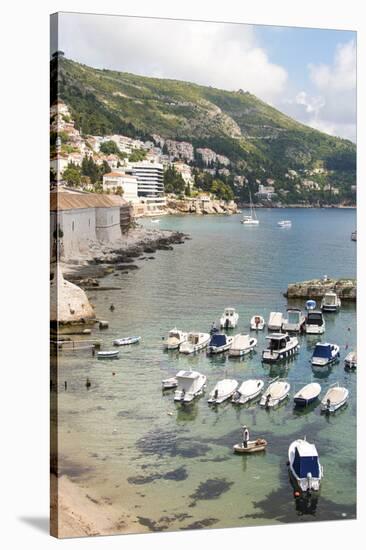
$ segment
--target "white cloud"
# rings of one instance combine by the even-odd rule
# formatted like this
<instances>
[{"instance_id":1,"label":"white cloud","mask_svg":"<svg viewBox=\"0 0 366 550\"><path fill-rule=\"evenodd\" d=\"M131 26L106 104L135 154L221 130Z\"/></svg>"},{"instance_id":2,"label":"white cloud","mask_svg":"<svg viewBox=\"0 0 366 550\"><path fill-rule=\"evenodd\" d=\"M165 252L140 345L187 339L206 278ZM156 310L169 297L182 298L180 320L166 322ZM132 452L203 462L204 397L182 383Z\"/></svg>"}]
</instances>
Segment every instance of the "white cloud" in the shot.
<instances>
[{"instance_id":1,"label":"white cloud","mask_svg":"<svg viewBox=\"0 0 366 550\"><path fill-rule=\"evenodd\" d=\"M356 141L356 43L352 40L347 43L338 45L332 65L318 64L309 64L308 68L310 79L317 93L315 96L303 91L297 93L294 100L286 100L287 112L296 118L309 125L324 132Z\"/></svg>"},{"instance_id":2,"label":"white cloud","mask_svg":"<svg viewBox=\"0 0 366 550\"><path fill-rule=\"evenodd\" d=\"M265 49L257 41L253 27L249 25L242 25L180 21L70 14L61 14L59 31L60 35L60 48L65 51L66 56L90 65L136 73L151 76L185 80L230 90L243 89L255 94L266 101L273 102L283 93L287 80L287 71L279 65L271 62Z\"/></svg>"}]
</instances>

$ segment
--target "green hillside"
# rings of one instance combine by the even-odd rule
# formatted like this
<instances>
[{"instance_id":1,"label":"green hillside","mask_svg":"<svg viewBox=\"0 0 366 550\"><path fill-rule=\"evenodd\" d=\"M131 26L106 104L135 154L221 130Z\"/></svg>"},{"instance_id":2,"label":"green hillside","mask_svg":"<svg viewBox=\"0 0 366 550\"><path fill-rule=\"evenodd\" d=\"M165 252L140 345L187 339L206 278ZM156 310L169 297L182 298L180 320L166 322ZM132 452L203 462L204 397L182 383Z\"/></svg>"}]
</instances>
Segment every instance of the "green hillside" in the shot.
<instances>
[{"instance_id":1,"label":"green hillside","mask_svg":"<svg viewBox=\"0 0 366 550\"><path fill-rule=\"evenodd\" d=\"M268 177L274 178L277 184L291 192L295 182L284 181L288 169L301 171L321 167L331 171L331 183L340 186L342 197L351 200L350 186L355 184L356 158L356 146L350 141L330 136L308 127L285 115L246 91L231 92L181 81L151 78L116 71L95 69L61 57L56 81L56 63L51 61L51 74L54 84L51 90L51 101L59 95L69 106L78 128L85 134L103 135L117 133L133 137L149 138L153 134L172 139L189 141L196 147L206 146L230 158L233 173L242 174L249 179Z\"/></svg>"}]
</instances>

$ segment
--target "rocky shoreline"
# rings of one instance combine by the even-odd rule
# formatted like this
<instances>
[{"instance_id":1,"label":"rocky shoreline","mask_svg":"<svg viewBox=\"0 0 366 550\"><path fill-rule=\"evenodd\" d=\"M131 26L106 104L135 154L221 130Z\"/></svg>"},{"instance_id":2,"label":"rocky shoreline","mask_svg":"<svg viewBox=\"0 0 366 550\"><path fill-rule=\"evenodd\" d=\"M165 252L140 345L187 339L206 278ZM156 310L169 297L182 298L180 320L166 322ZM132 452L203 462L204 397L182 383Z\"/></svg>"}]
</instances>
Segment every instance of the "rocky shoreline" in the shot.
<instances>
[{"instance_id":1,"label":"rocky shoreline","mask_svg":"<svg viewBox=\"0 0 366 550\"><path fill-rule=\"evenodd\" d=\"M97 254L90 260L86 260L81 263L68 262L62 264L62 270L66 279L84 288L92 287L96 289L100 286L99 280L107 275L116 271L130 271L138 269L135 260L139 258L153 259L152 254L159 250L173 250L175 245L181 244L190 239L189 235L177 231L163 230L149 230L139 226L133 229L120 246L114 247L107 246L99 250Z\"/></svg>"}]
</instances>

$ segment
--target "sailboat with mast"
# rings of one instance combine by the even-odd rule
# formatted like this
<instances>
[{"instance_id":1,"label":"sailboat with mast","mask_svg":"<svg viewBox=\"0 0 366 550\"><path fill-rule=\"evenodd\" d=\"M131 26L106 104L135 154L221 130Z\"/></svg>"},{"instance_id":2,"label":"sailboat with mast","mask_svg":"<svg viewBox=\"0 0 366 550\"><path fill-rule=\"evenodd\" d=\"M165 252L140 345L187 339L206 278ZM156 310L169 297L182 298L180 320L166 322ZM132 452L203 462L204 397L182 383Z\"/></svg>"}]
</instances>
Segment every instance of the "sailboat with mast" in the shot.
<instances>
[{"instance_id":1,"label":"sailboat with mast","mask_svg":"<svg viewBox=\"0 0 366 550\"><path fill-rule=\"evenodd\" d=\"M258 225L259 223L252 200L251 192L249 190L250 204L250 215L243 216L243 218L241 221L242 224L249 225Z\"/></svg>"}]
</instances>

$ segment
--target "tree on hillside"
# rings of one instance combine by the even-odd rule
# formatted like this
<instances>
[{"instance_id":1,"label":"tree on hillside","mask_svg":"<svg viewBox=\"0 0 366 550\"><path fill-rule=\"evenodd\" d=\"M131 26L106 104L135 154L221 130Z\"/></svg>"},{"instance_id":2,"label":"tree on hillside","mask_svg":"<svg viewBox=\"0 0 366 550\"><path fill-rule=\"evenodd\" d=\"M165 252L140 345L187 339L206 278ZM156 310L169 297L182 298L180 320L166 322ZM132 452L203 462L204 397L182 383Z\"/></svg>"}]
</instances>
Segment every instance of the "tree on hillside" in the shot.
<instances>
[{"instance_id":1,"label":"tree on hillside","mask_svg":"<svg viewBox=\"0 0 366 550\"><path fill-rule=\"evenodd\" d=\"M138 162L144 160L146 157L146 151L143 149L135 149L131 154L129 157L129 161L132 162Z\"/></svg>"},{"instance_id":2,"label":"tree on hillside","mask_svg":"<svg viewBox=\"0 0 366 550\"><path fill-rule=\"evenodd\" d=\"M174 167L169 167L164 173L164 188L166 193L173 193L179 195L184 194L186 185L184 180L182 176L176 171Z\"/></svg>"},{"instance_id":3,"label":"tree on hillside","mask_svg":"<svg viewBox=\"0 0 366 550\"><path fill-rule=\"evenodd\" d=\"M110 154L114 154L118 156L122 154L119 149L117 145L114 141L111 140L103 142L100 146L100 151L105 154L109 155Z\"/></svg>"},{"instance_id":4,"label":"tree on hillside","mask_svg":"<svg viewBox=\"0 0 366 550\"><path fill-rule=\"evenodd\" d=\"M71 186L77 187L80 186L81 182L81 176L80 169L75 165L72 162L68 164L62 175L63 179Z\"/></svg>"},{"instance_id":5,"label":"tree on hillside","mask_svg":"<svg viewBox=\"0 0 366 550\"><path fill-rule=\"evenodd\" d=\"M217 198L228 201L234 199L234 194L232 190L229 185L225 184L224 182L219 179L214 179L210 190Z\"/></svg>"}]
</instances>

